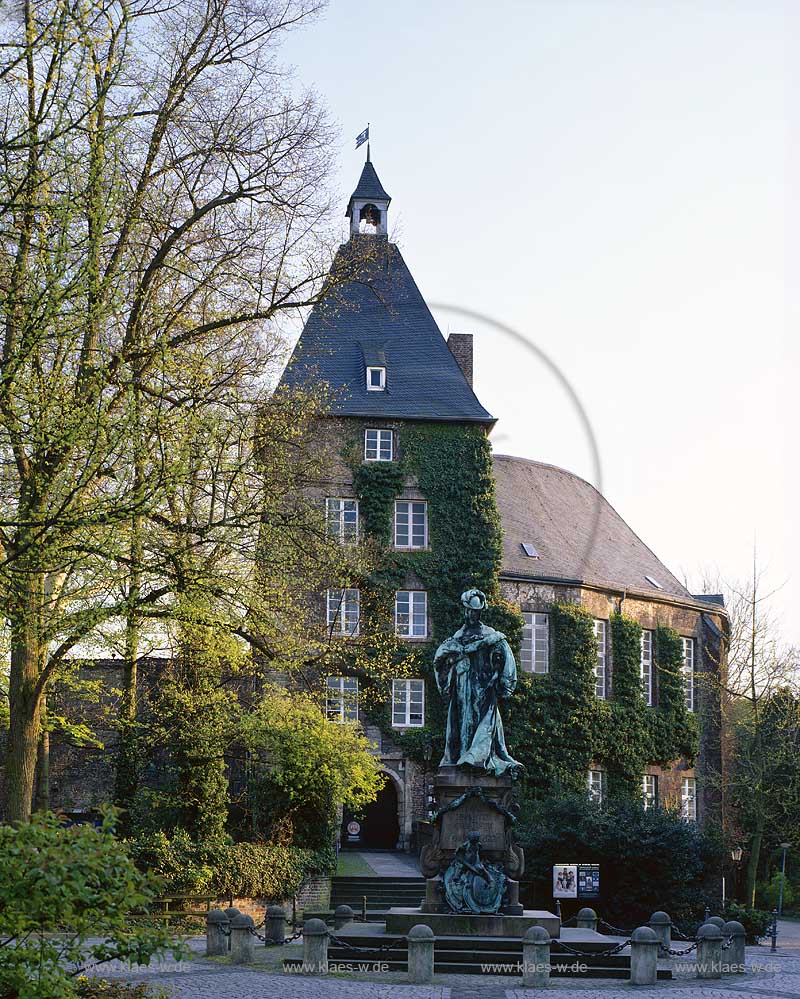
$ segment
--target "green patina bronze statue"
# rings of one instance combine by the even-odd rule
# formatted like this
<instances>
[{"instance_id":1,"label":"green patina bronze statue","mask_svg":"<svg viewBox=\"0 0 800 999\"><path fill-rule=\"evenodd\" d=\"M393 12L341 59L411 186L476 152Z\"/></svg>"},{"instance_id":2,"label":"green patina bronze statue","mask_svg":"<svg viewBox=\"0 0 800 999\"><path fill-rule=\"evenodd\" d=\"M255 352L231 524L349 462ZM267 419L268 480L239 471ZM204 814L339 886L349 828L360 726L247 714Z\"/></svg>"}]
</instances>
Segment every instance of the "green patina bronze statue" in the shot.
<instances>
[{"instance_id":1,"label":"green patina bronze statue","mask_svg":"<svg viewBox=\"0 0 800 999\"><path fill-rule=\"evenodd\" d=\"M517 680L514 656L503 634L481 623L480 617L487 604L485 594L475 588L462 593L461 603L464 608L465 623L455 634L440 645L433 660L437 685L441 694L449 698L445 751L439 766L472 766L497 776L520 769L523 765L511 757L506 748L498 701L514 692Z\"/></svg>"},{"instance_id":2,"label":"green patina bronze statue","mask_svg":"<svg viewBox=\"0 0 800 999\"><path fill-rule=\"evenodd\" d=\"M478 832L470 832L466 841L455 852L453 860L443 875L443 881L446 901L451 910L458 913L497 913L501 905L506 885L506 877L501 867L493 864L485 864L480 857L481 845Z\"/></svg>"}]
</instances>

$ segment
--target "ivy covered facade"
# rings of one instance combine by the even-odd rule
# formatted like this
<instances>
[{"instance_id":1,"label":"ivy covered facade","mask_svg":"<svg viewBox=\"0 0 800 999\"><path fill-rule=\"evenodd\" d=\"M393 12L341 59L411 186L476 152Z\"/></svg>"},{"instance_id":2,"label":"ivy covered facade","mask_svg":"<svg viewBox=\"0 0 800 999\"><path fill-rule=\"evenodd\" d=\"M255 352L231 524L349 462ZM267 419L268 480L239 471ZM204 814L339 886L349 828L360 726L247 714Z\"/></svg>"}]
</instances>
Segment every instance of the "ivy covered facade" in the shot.
<instances>
[{"instance_id":1,"label":"ivy covered facade","mask_svg":"<svg viewBox=\"0 0 800 999\"><path fill-rule=\"evenodd\" d=\"M330 531L357 554L352 573L309 595L310 616L333 651L316 679L332 719L363 724L387 775L387 791L373 812L342 822L343 844L413 848L424 836L431 807L430 781L441 755L446 713L430 671L434 648L460 625L459 595L466 589L479 586L491 599L487 622L507 635L520 665L517 691L503 707L509 750L524 764L523 791L534 796L579 790L595 797L618 796L679 807L690 821L720 817L722 807L720 714L715 678L724 667L725 611L716 600L692 596L590 485L560 468L493 454L490 437L495 421L473 394L471 336L455 334L445 343L397 248L386 237L389 199L369 159L348 206L351 235L341 254L363 253L363 279L341 288L310 316L283 379L290 388L322 380L333 400L320 432L332 457L328 477L312 488Z\"/></svg>"}]
</instances>

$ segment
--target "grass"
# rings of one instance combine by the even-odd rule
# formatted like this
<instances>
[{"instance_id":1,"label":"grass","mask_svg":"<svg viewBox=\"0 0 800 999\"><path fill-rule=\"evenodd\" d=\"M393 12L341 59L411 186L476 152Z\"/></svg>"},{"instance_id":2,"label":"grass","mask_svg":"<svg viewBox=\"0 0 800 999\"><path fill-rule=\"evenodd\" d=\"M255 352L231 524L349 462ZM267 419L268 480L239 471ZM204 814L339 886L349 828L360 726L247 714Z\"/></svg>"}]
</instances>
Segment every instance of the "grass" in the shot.
<instances>
[{"instance_id":1,"label":"grass","mask_svg":"<svg viewBox=\"0 0 800 999\"><path fill-rule=\"evenodd\" d=\"M336 872L336 876L363 877L376 876L376 872L364 859L360 854L348 851L340 851L337 864Z\"/></svg>"}]
</instances>

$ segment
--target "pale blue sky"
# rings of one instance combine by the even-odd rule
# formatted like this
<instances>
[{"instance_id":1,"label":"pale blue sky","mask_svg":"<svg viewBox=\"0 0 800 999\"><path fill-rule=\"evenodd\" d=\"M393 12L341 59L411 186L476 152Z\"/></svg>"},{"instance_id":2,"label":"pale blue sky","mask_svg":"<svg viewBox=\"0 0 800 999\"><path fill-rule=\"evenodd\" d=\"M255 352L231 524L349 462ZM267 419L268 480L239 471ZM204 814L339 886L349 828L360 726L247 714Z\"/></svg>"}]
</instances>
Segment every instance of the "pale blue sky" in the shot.
<instances>
[{"instance_id":1,"label":"pale blue sky","mask_svg":"<svg viewBox=\"0 0 800 999\"><path fill-rule=\"evenodd\" d=\"M354 152L354 136L371 122L373 161L392 200L389 225L428 301L453 303L491 315L529 337L558 364L579 394L599 440L606 497L673 571L693 577L708 566L736 578L749 570L754 532L772 585L786 584L776 598L789 638L800 643L800 543L795 525L798 406L797 289L797 189L797 76L800 0L670 0L563 0L371 3L335 0L318 22L292 36L283 54L321 94L342 131L338 182L344 205L361 169L364 149ZM566 396L545 368L496 331L439 311L442 328L477 332L476 391L498 420L495 450L552 462L591 478L590 451Z\"/></svg>"}]
</instances>

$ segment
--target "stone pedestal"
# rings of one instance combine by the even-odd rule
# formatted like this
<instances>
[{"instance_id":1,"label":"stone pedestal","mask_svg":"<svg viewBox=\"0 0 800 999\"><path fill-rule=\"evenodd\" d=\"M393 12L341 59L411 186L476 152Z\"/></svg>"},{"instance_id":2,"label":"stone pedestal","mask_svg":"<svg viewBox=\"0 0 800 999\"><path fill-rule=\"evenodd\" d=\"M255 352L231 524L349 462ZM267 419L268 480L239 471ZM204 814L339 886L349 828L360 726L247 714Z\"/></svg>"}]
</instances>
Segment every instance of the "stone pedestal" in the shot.
<instances>
[{"instance_id":1,"label":"stone pedestal","mask_svg":"<svg viewBox=\"0 0 800 999\"><path fill-rule=\"evenodd\" d=\"M429 878L435 877L449 865L455 852L465 841L469 833L474 831L479 834L481 845L481 857L489 862L501 864L509 878L518 880L524 870L524 852L513 842L512 779L509 775L496 777L479 770L462 767L439 767L433 782L438 809L431 842L423 847L420 859L422 873Z\"/></svg>"},{"instance_id":2,"label":"stone pedestal","mask_svg":"<svg viewBox=\"0 0 800 999\"><path fill-rule=\"evenodd\" d=\"M423 846L420 857L420 868L427 880L425 897L420 910L425 913L448 912L440 876L452 861L456 850L464 844L470 833L477 832L480 839L480 855L483 862L501 866L506 876L506 887L500 913L509 916L522 916L524 910L519 901L519 878L524 870L524 853L515 843L513 836L514 813L511 808L513 784L510 774L499 778L473 768L439 767L433 782L438 809L431 841Z\"/></svg>"},{"instance_id":3,"label":"stone pedestal","mask_svg":"<svg viewBox=\"0 0 800 999\"><path fill-rule=\"evenodd\" d=\"M415 926L422 925L430 927L437 939L441 936L461 936L522 938L529 929L536 926L544 928L552 939L560 937L560 924L557 916L547 911L524 910L521 915L489 914L471 914L447 912L427 913L419 909L394 907L386 913L386 934L407 934Z\"/></svg>"}]
</instances>

